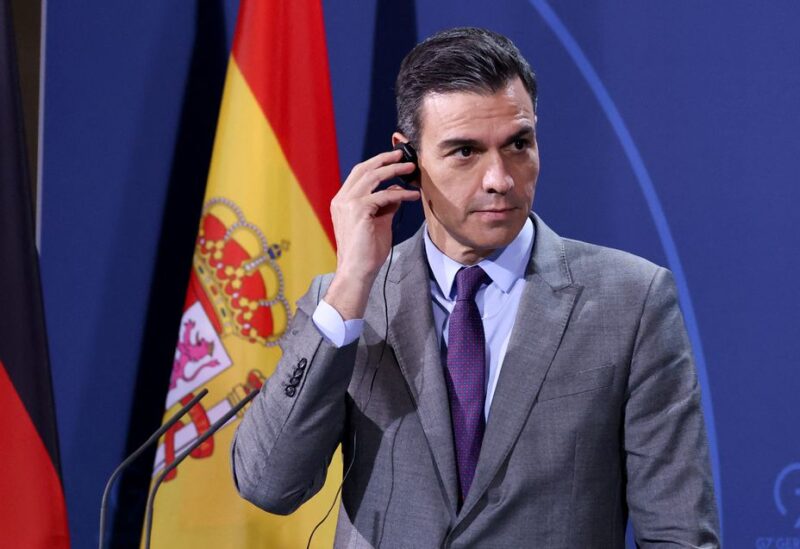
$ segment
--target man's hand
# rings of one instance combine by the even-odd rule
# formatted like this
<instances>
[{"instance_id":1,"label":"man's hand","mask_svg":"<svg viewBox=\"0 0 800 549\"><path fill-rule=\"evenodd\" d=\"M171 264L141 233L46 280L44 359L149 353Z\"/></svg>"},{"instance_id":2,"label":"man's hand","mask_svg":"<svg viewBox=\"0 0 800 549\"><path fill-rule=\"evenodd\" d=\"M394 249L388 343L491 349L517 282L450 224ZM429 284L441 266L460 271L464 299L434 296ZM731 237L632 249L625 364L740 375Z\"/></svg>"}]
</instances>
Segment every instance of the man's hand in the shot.
<instances>
[{"instance_id":1,"label":"man's hand","mask_svg":"<svg viewBox=\"0 0 800 549\"><path fill-rule=\"evenodd\" d=\"M419 191L402 189L398 184L377 192L372 192L381 182L403 174L411 174L414 170L414 163L400 161L403 154L398 150L377 155L355 166L331 203L331 211L337 247L337 268L332 282L324 298L327 303L334 307L345 320L363 317L368 297L378 271L388 255L392 240L392 219L403 201L410 201L419 199Z\"/></svg>"}]
</instances>

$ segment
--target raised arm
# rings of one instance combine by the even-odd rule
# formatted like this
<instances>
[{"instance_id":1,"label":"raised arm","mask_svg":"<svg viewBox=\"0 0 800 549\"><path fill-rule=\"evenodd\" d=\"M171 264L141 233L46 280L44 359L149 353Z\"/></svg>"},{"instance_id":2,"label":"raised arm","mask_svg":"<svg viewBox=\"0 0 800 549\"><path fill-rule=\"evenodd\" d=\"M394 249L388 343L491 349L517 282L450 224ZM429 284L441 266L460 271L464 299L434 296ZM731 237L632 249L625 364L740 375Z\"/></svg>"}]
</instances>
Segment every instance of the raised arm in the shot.
<instances>
[{"instance_id":1,"label":"raised arm","mask_svg":"<svg viewBox=\"0 0 800 549\"><path fill-rule=\"evenodd\" d=\"M355 166L332 202L331 209L337 246L337 268L334 275L315 279L306 295L298 303L298 310L281 343L283 354L278 366L248 410L236 433L231 448L234 480L241 495L258 506L273 513L288 514L312 497L324 484L328 465L345 428L346 412L346 393L354 367L357 344L354 340L338 348L324 333L329 333L324 326L317 326L312 318L322 296L344 323L363 317L369 295L378 272L388 255L392 239L391 228L392 218L403 201L418 199L420 193L393 186L375 193L375 188L384 180L414 171L414 164L399 162L402 156L399 150L380 154Z\"/></svg>"}]
</instances>

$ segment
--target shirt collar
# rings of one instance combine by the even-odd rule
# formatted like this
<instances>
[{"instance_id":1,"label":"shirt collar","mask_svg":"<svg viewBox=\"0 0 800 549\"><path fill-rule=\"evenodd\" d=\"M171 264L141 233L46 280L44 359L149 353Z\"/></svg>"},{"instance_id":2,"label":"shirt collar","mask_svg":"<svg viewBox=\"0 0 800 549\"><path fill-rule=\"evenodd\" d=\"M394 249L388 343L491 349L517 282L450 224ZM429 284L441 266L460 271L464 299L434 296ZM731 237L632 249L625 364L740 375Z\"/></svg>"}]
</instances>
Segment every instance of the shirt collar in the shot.
<instances>
[{"instance_id":1,"label":"shirt collar","mask_svg":"<svg viewBox=\"0 0 800 549\"><path fill-rule=\"evenodd\" d=\"M531 219L528 218L520 231L511 243L482 260L478 264L504 293L508 293L516 281L524 276L526 268L530 258L534 237L534 229ZM430 238L426 226L423 233L425 249L428 263L434 278L440 290L445 297L450 298L455 277L458 271L465 266L447 256L437 248Z\"/></svg>"}]
</instances>

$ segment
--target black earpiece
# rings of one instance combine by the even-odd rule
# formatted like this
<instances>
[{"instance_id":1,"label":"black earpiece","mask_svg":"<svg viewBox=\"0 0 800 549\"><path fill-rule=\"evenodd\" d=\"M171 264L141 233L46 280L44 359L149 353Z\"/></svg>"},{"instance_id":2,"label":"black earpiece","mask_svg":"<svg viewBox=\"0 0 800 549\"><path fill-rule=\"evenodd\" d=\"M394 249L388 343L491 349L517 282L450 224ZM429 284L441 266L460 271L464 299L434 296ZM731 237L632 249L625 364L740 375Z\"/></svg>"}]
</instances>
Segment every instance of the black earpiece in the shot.
<instances>
[{"instance_id":1,"label":"black earpiece","mask_svg":"<svg viewBox=\"0 0 800 549\"><path fill-rule=\"evenodd\" d=\"M399 178L409 185L419 186L420 174L417 155L416 151L410 143L404 142L400 142L393 148L396 150L401 150L403 155L402 162L410 162L414 164L416 168L411 174L404 175L400 175Z\"/></svg>"}]
</instances>

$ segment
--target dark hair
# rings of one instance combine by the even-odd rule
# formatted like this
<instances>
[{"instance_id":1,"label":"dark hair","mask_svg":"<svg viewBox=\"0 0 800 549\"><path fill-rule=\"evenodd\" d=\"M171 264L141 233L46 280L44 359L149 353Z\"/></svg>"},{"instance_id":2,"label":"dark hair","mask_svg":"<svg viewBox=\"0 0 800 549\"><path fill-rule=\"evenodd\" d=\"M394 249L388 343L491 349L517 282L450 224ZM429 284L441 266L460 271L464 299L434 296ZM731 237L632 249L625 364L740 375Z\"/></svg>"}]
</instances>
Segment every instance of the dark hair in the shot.
<instances>
[{"instance_id":1,"label":"dark hair","mask_svg":"<svg viewBox=\"0 0 800 549\"><path fill-rule=\"evenodd\" d=\"M535 76L528 63L511 40L504 36L485 29L469 27L461 27L440 32L428 38L413 48L401 63L395 88L398 128L414 145L419 146L420 118L420 109L425 96L430 93L469 92L488 94L496 93L514 78L519 77L529 94L535 110L537 99L537 86Z\"/></svg>"}]
</instances>

